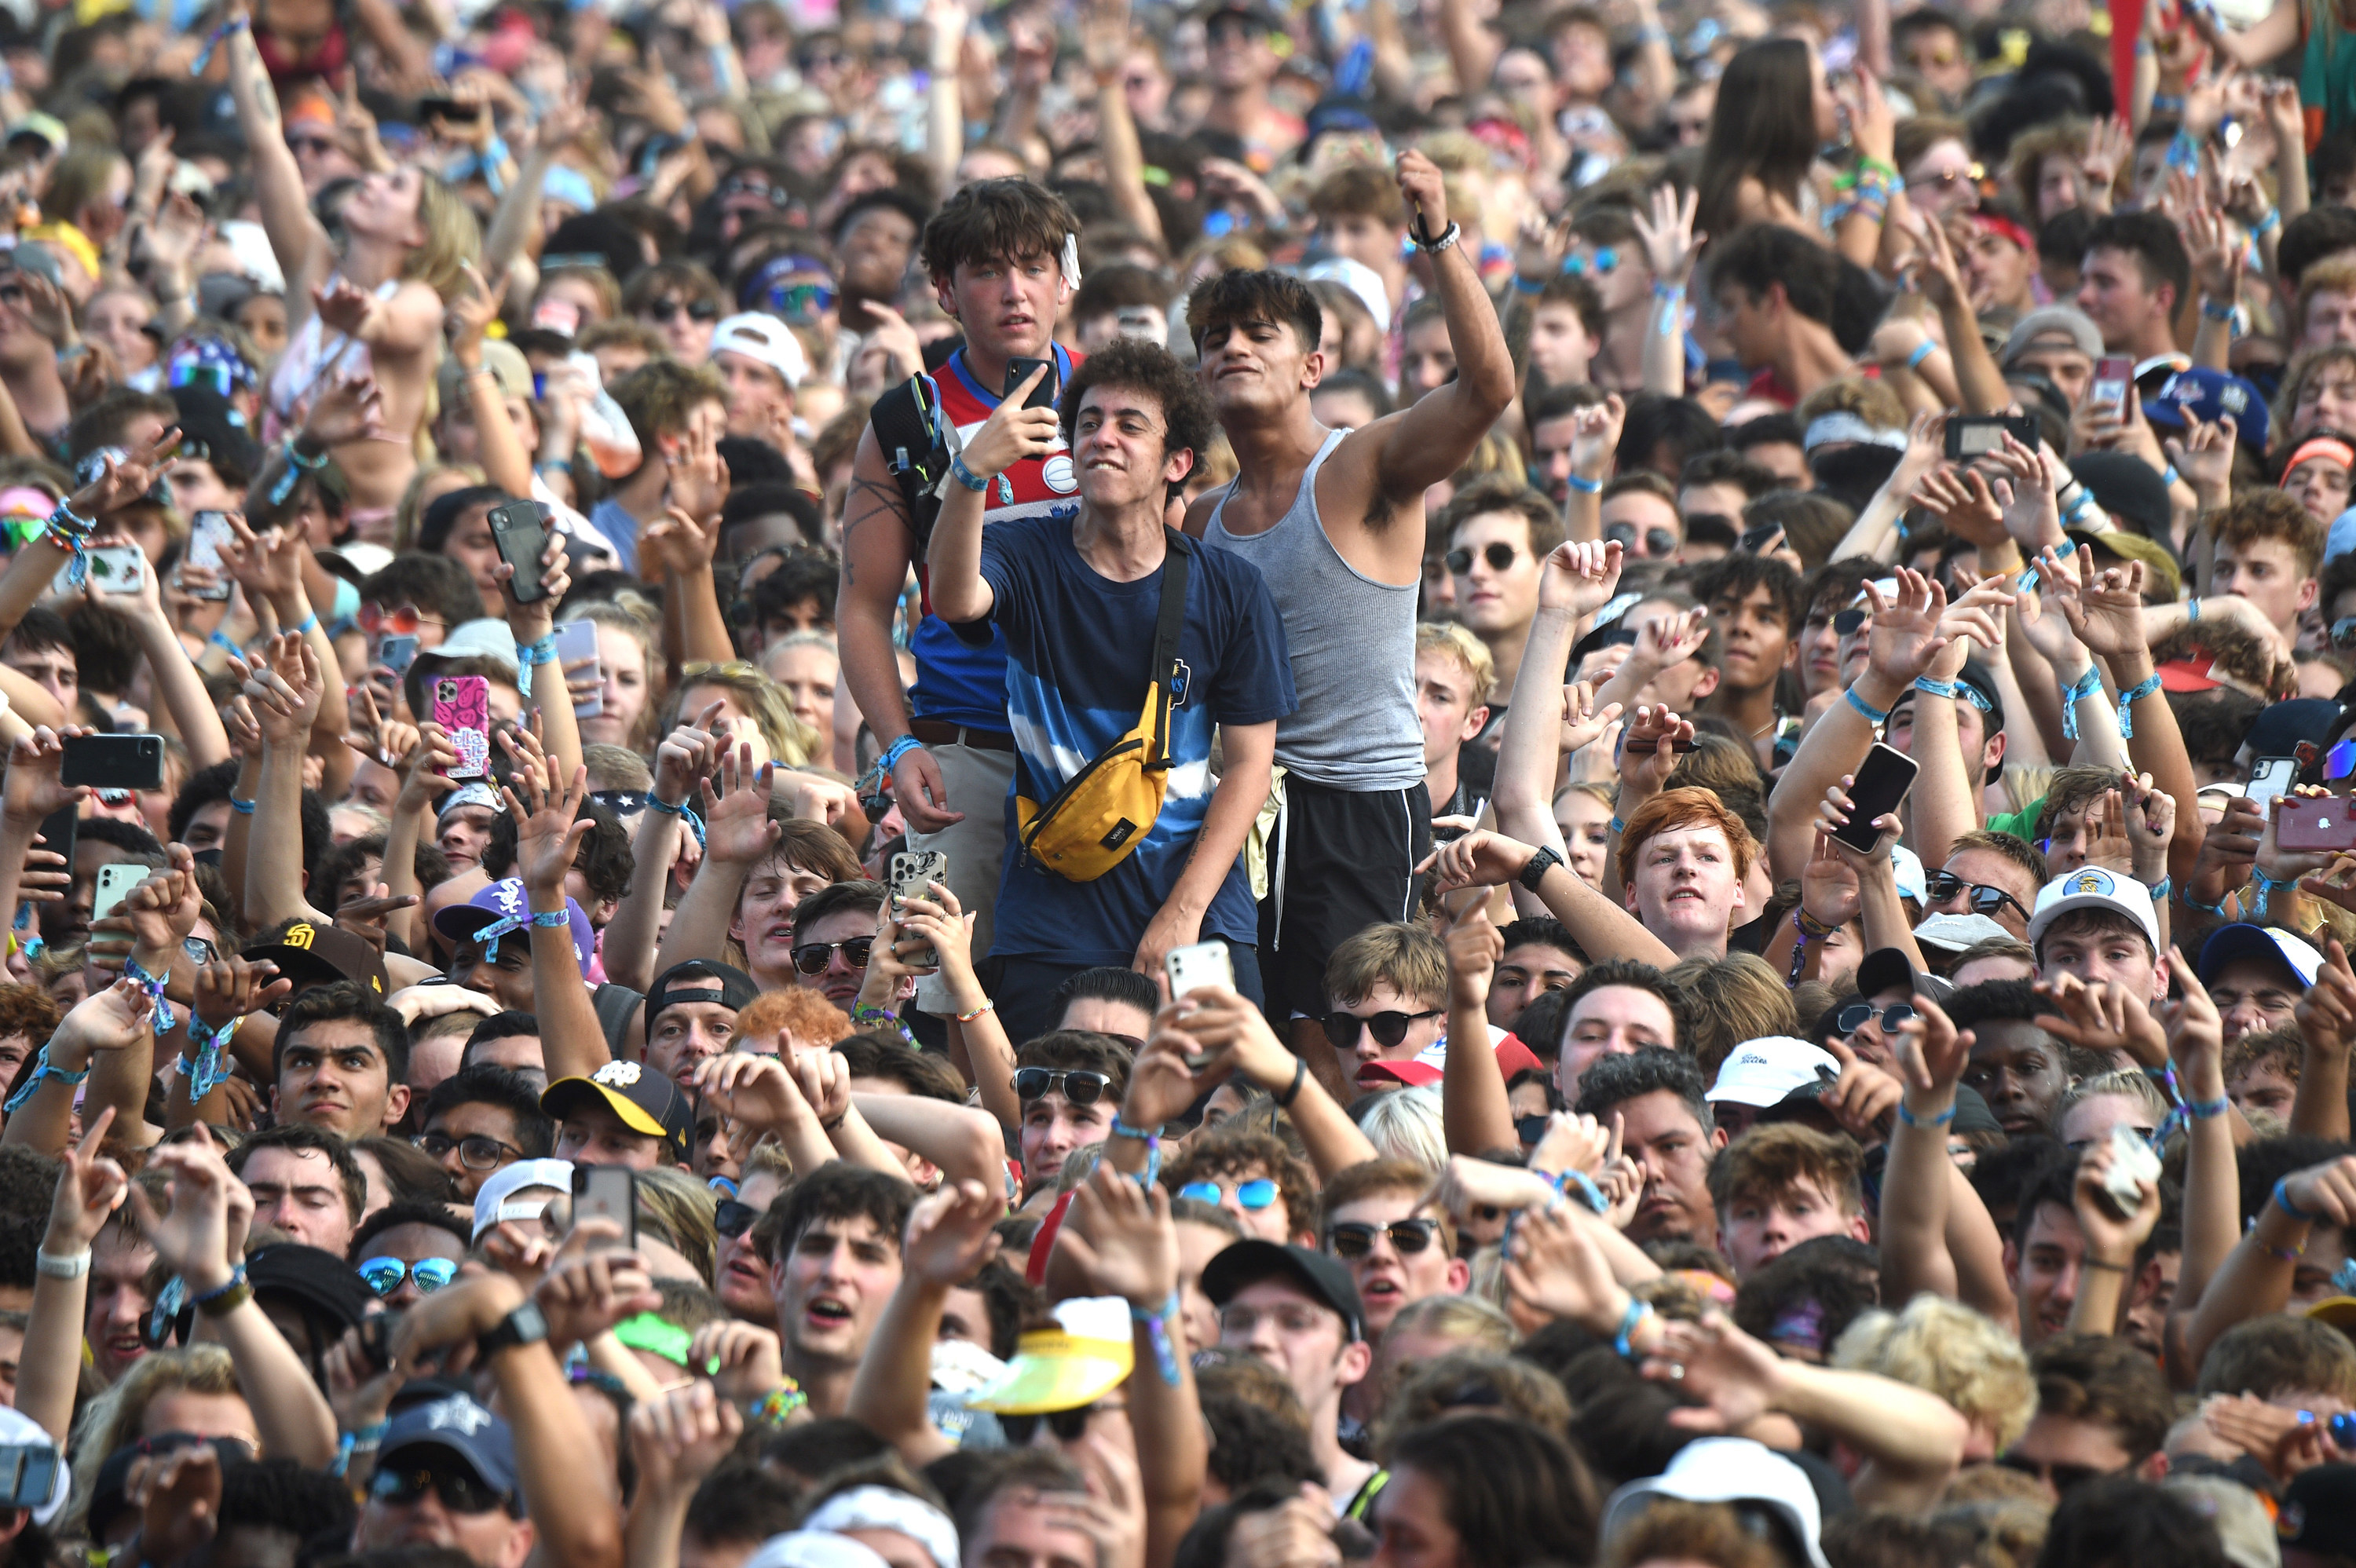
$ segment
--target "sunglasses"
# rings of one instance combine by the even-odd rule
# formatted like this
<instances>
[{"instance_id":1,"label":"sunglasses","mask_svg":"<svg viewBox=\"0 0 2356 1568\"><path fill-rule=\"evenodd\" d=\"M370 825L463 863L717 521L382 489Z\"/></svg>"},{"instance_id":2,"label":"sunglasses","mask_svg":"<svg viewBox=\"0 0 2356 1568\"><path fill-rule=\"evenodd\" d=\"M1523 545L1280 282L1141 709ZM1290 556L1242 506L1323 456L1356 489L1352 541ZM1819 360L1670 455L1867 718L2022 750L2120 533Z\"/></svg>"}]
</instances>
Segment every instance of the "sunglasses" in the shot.
<instances>
[{"instance_id":1,"label":"sunglasses","mask_svg":"<svg viewBox=\"0 0 2356 1568\"><path fill-rule=\"evenodd\" d=\"M1278 1184L1271 1179L1261 1178L1241 1182L1233 1188L1237 1201L1241 1208L1253 1212L1271 1207L1279 1194ZM1223 1187L1217 1180L1203 1179L1187 1183L1179 1189L1178 1196L1215 1206L1223 1202Z\"/></svg>"},{"instance_id":2,"label":"sunglasses","mask_svg":"<svg viewBox=\"0 0 2356 1568\"><path fill-rule=\"evenodd\" d=\"M1125 1403L1098 1402L1071 1409L1040 1413L999 1414L998 1421L1009 1445L1019 1448L1031 1445L1042 1422L1060 1443L1075 1443L1086 1435L1088 1421L1095 1413L1125 1411Z\"/></svg>"},{"instance_id":3,"label":"sunglasses","mask_svg":"<svg viewBox=\"0 0 2356 1568\"><path fill-rule=\"evenodd\" d=\"M2099 1467L2062 1463L2050 1464L2015 1454L1998 1456L1995 1463L2000 1467L2031 1477L2052 1487L2056 1493L2064 1495L2084 1482L2101 1478L2113 1473Z\"/></svg>"},{"instance_id":4,"label":"sunglasses","mask_svg":"<svg viewBox=\"0 0 2356 1568\"><path fill-rule=\"evenodd\" d=\"M306 155L324 155L336 150L337 143L331 138L306 136L287 136L284 144L297 158Z\"/></svg>"},{"instance_id":5,"label":"sunglasses","mask_svg":"<svg viewBox=\"0 0 2356 1568\"><path fill-rule=\"evenodd\" d=\"M741 1237L748 1231L759 1217L759 1211L750 1205L728 1197L716 1204L714 1218L714 1230L719 1236L731 1239Z\"/></svg>"},{"instance_id":6,"label":"sunglasses","mask_svg":"<svg viewBox=\"0 0 2356 1568\"><path fill-rule=\"evenodd\" d=\"M1551 1125L1551 1115L1516 1116L1515 1123L1517 1139L1525 1146L1534 1147L1544 1138Z\"/></svg>"},{"instance_id":7,"label":"sunglasses","mask_svg":"<svg viewBox=\"0 0 2356 1568\"><path fill-rule=\"evenodd\" d=\"M1109 1090L1111 1081L1108 1075L1091 1071L1026 1067L1018 1069L1013 1076L1013 1086L1020 1101L1030 1102L1059 1090L1072 1105L1096 1104Z\"/></svg>"},{"instance_id":8,"label":"sunglasses","mask_svg":"<svg viewBox=\"0 0 2356 1568\"><path fill-rule=\"evenodd\" d=\"M398 1506L416 1503L431 1488L444 1508L458 1514L482 1515L506 1506L504 1496L473 1475L453 1470L397 1471L379 1468L370 1485L371 1495L378 1500Z\"/></svg>"},{"instance_id":9,"label":"sunglasses","mask_svg":"<svg viewBox=\"0 0 2356 1568\"><path fill-rule=\"evenodd\" d=\"M1437 1221L1426 1219L1406 1219L1381 1225L1361 1221L1334 1222L1328 1230L1329 1249L1338 1257L1355 1260L1369 1255L1377 1234L1387 1234L1396 1252L1402 1256L1419 1254L1428 1250L1439 1231Z\"/></svg>"},{"instance_id":10,"label":"sunglasses","mask_svg":"<svg viewBox=\"0 0 2356 1568\"><path fill-rule=\"evenodd\" d=\"M1412 1014L1388 1009L1365 1018L1340 1011L1329 1015L1322 1021L1328 1042L1337 1051L1355 1051L1362 1027L1371 1033L1379 1047L1393 1050L1403 1042L1412 1023L1442 1016L1445 1009L1436 1008Z\"/></svg>"},{"instance_id":11,"label":"sunglasses","mask_svg":"<svg viewBox=\"0 0 2356 1568\"><path fill-rule=\"evenodd\" d=\"M2332 623L2329 632L2329 638L2333 645L2343 649L2356 650L2356 615L2341 618Z\"/></svg>"},{"instance_id":12,"label":"sunglasses","mask_svg":"<svg viewBox=\"0 0 2356 1568\"><path fill-rule=\"evenodd\" d=\"M356 1271L379 1296L388 1296L400 1288L405 1279L413 1278L421 1294L431 1294L452 1281L459 1266L455 1261L440 1258L420 1260L412 1264L398 1258L380 1256L361 1261Z\"/></svg>"},{"instance_id":13,"label":"sunglasses","mask_svg":"<svg viewBox=\"0 0 2356 1568\"><path fill-rule=\"evenodd\" d=\"M1644 556L1653 559L1664 558L1675 552L1678 546L1677 537L1671 529L1655 527L1644 530ZM1621 543L1624 549L1634 549L1638 535L1636 528L1632 524L1615 523L1604 529L1608 540Z\"/></svg>"},{"instance_id":14,"label":"sunglasses","mask_svg":"<svg viewBox=\"0 0 2356 1568\"><path fill-rule=\"evenodd\" d=\"M1615 271L1620 260L1615 248L1607 246L1597 249L1591 258L1577 254L1567 256L1562 264L1563 273L1573 275L1582 275L1591 271L1599 275L1607 275Z\"/></svg>"},{"instance_id":15,"label":"sunglasses","mask_svg":"<svg viewBox=\"0 0 2356 1568\"><path fill-rule=\"evenodd\" d=\"M651 792L641 790L612 789L591 791L588 798L621 816L634 816L645 811Z\"/></svg>"},{"instance_id":16,"label":"sunglasses","mask_svg":"<svg viewBox=\"0 0 2356 1568\"><path fill-rule=\"evenodd\" d=\"M2343 780L2356 773L2356 736L2352 736L2335 744L2326 755L2323 771L2323 778L2329 783Z\"/></svg>"},{"instance_id":17,"label":"sunglasses","mask_svg":"<svg viewBox=\"0 0 2356 1568\"><path fill-rule=\"evenodd\" d=\"M805 975L817 976L828 969L833 952L841 950L850 968L862 969L867 966L874 938L859 936L841 943L819 943L804 944L792 949L791 956L797 969Z\"/></svg>"},{"instance_id":18,"label":"sunglasses","mask_svg":"<svg viewBox=\"0 0 2356 1568\"><path fill-rule=\"evenodd\" d=\"M1493 542L1483 549L1482 555L1493 571L1503 572L1509 569L1517 558L1519 552L1507 543ZM1469 549L1459 548L1449 551L1444 558L1450 572L1459 575L1470 573L1474 553Z\"/></svg>"},{"instance_id":19,"label":"sunglasses","mask_svg":"<svg viewBox=\"0 0 2356 1568\"><path fill-rule=\"evenodd\" d=\"M765 291L764 297L770 310L789 322L812 323L825 312L835 307L838 298L837 291L829 284L803 283L772 287Z\"/></svg>"},{"instance_id":20,"label":"sunglasses","mask_svg":"<svg viewBox=\"0 0 2356 1568\"><path fill-rule=\"evenodd\" d=\"M1832 624L1837 634L1843 636L1852 635L1864 626L1869 617L1870 611L1853 608L1840 611L1833 616Z\"/></svg>"},{"instance_id":21,"label":"sunglasses","mask_svg":"<svg viewBox=\"0 0 2356 1568\"><path fill-rule=\"evenodd\" d=\"M415 604L403 604L391 609L371 603L364 603L359 609L358 619L362 629L372 635L386 634L400 635L414 635L424 620Z\"/></svg>"},{"instance_id":22,"label":"sunglasses","mask_svg":"<svg viewBox=\"0 0 2356 1568\"><path fill-rule=\"evenodd\" d=\"M1709 123L1708 117L1694 119L1671 119L1668 123L1669 131L1677 137L1701 137L1707 134Z\"/></svg>"},{"instance_id":23,"label":"sunglasses","mask_svg":"<svg viewBox=\"0 0 2356 1568\"><path fill-rule=\"evenodd\" d=\"M698 322L715 321L719 316L719 307L708 299L686 303L668 297L647 307L641 313L656 325L669 325L683 309L691 320Z\"/></svg>"},{"instance_id":24,"label":"sunglasses","mask_svg":"<svg viewBox=\"0 0 2356 1568\"><path fill-rule=\"evenodd\" d=\"M495 1169L508 1161L523 1158L523 1150L486 1135L468 1135L455 1138L443 1132L432 1131L415 1136L412 1141L413 1147L438 1161L454 1149L457 1151L463 1167L470 1170L480 1171Z\"/></svg>"},{"instance_id":25,"label":"sunglasses","mask_svg":"<svg viewBox=\"0 0 2356 1568\"><path fill-rule=\"evenodd\" d=\"M2008 904L2026 920L2029 913L2015 898L2000 889L1987 885L1972 883L1949 871L1942 870L1926 875L1925 890L1931 902L1943 902L1952 898L1960 891L1969 891L1969 908L1976 913L1991 916Z\"/></svg>"},{"instance_id":26,"label":"sunglasses","mask_svg":"<svg viewBox=\"0 0 2356 1568\"><path fill-rule=\"evenodd\" d=\"M1835 1020L1837 1032L1846 1035L1853 1033L1876 1015L1871 1004L1859 1002L1843 1008ZM1903 1022L1915 1017L1916 1013L1910 1004L1900 1003L1891 1006L1880 1011L1881 1026L1885 1033L1896 1034Z\"/></svg>"}]
</instances>

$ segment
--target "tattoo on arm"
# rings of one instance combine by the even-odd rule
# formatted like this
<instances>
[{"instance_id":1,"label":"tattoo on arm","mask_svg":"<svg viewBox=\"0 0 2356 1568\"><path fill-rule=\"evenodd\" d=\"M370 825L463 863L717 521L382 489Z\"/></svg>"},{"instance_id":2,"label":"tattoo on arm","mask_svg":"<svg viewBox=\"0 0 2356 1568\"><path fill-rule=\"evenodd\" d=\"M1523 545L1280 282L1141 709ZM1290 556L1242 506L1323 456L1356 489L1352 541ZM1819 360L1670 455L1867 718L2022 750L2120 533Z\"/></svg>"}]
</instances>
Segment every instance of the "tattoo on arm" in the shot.
<instances>
[{"instance_id":1,"label":"tattoo on arm","mask_svg":"<svg viewBox=\"0 0 2356 1568\"><path fill-rule=\"evenodd\" d=\"M242 72L257 105L257 116L264 125L276 128L280 122L280 111L273 87L249 27L232 35L234 69Z\"/></svg>"},{"instance_id":2,"label":"tattoo on arm","mask_svg":"<svg viewBox=\"0 0 2356 1568\"><path fill-rule=\"evenodd\" d=\"M905 527L909 522L905 500L896 482L883 482L853 476L845 504L845 517L842 528L843 544L843 581L855 586L855 567L851 549L852 533L862 525L880 517L890 517Z\"/></svg>"}]
</instances>

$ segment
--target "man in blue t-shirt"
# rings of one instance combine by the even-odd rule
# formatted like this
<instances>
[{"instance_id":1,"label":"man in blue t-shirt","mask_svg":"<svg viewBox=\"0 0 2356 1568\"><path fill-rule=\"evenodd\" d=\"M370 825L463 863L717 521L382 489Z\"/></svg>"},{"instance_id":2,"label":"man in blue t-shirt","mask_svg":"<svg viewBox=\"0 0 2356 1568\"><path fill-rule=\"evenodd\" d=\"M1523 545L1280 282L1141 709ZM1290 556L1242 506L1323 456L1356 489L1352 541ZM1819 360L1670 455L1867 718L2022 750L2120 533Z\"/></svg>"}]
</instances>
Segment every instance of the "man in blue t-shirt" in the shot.
<instances>
[{"instance_id":1,"label":"man in blue t-shirt","mask_svg":"<svg viewBox=\"0 0 2356 1568\"><path fill-rule=\"evenodd\" d=\"M929 547L933 611L967 635L987 637L993 622L1007 644L1007 706L1017 752L1013 795L1005 805L1010 838L1016 828L1015 796L1042 803L1138 724L1151 680L1162 582L1173 539L1164 521L1169 505L1213 435L1213 411L1195 379L1160 346L1123 338L1072 371L1058 409L1024 409L1024 396L1011 392L962 451ZM1168 785L1159 815L1132 852L1094 880L1072 881L1010 847L1001 880L992 956L1006 962L996 993L1008 1038L1020 1040L1054 1027L1054 987L1071 972L1111 963L1154 974L1170 948L1216 939L1229 947L1240 992L1259 1000L1256 909L1239 855L1269 784L1276 721L1296 707L1281 621L1258 570L1234 553L1189 549L1179 653L1186 676L1170 719ZM1005 468L1051 449L1060 432L1069 442L1080 503L1065 516L981 524L987 489ZM1223 772L1215 784L1208 770L1215 728L1220 732Z\"/></svg>"}]
</instances>

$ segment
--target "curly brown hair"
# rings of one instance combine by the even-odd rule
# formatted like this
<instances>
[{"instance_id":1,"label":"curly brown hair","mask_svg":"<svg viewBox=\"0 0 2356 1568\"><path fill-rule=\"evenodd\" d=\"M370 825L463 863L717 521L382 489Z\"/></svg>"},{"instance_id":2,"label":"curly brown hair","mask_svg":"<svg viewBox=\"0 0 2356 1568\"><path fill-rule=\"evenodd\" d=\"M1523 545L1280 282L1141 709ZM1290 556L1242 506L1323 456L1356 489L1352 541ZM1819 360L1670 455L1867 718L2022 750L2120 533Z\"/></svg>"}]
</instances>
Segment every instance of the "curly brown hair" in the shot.
<instances>
[{"instance_id":1,"label":"curly brown hair","mask_svg":"<svg viewBox=\"0 0 2356 1568\"><path fill-rule=\"evenodd\" d=\"M1087 395L1098 387L1117 387L1145 394L1158 401L1164 420L1163 444L1165 457L1183 450L1192 455L1189 474L1201 465L1218 426L1210 401L1196 378L1161 345L1125 336L1115 339L1082 362L1066 382L1058 408L1059 422L1067 443L1071 440Z\"/></svg>"},{"instance_id":2,"label":"curly brown hair","mask_svg":"<svg viewBox=\"0 0 2356 1568\"><path fill-rule=\"evenodd\" d=\"M46 1041L60 1022L62 1013L56 1001L44 991L33 986L11 983L0 986L0 1040L21 1035L35 1042Z\"/></svg>"}]
</instances>

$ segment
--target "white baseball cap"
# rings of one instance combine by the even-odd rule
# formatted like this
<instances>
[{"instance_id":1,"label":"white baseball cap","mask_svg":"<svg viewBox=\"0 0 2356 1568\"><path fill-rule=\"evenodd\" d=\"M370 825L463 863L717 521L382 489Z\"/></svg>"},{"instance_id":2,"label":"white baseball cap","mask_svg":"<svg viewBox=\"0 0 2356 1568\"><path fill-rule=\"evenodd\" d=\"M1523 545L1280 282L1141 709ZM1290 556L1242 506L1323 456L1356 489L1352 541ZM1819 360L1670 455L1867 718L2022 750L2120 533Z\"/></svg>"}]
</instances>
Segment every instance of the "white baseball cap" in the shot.
<instances>
[{"instance_id":1,"label":"white baseball cap","mask_svg":"<svg viewBox=\"0 0 2356 1568\"><path fill-rule=\"evenodd\" d=\"M1697 1440L1679 1450L1663 1475L1625 1484L1612 1495L1604 1511L1601 1536L1606 1544L1631 1526L1657 1498L1705 1503L1756 1502L1780 1517L1806 1552L1813 1568L1829 1568L1820 1545L1821 1505L1806 1472L1792 1460L1751 1439L1720 1437Z\"/></svg>"},{"instance_id":2,"label":"white baseball cap","mask_svg":"<svg viewBox=\"0 0 2356 1568\"><path fill-rule=\"evenodd\" d=\"M1976 914L1943 914L1928 916L1913 929L1913 934L1919 945L1937 947L1944 951L1960 952L1983 941L2008 937L2010 933L1998 923L1987 915Z\"/></svg>"},{"instance_id":3,"label":"white baseball cap","mask_svg":"<svg viewBox=\"0 0 2356 1568\"><path fill-rule=\"evenodd\" d=\"M1926 880L1923 864L1914 851L1894 842L1890 850L1897 891L1903 897L1912 898L1919 903L1928 901Z\"/></svg>"},{"instance_id":4,"label":"white baseball cap","mask_svg":"<svg viewBox=\"0 0 2356 1568\"><path fill-rule=\"evenodd\" d=\"M1792 1036L1769 1036L1740 1043L1727 1058L1704 1098L1714 1104L1722 1101L1761 1108L1779 1104L1794 1089L1820 1081L1826 1072L1837 1078L1841 1069L1837 1060L1818 1046Z\"/></svg>"},{"instance_id":5,"label":"white baseball cap","mask_svg":"<svg viewBox=\"0 0 2356 1568\"><path fill-rule=\"evenodd\" d=\"M742 354L779 372L789 388L797 388L810 373L807 353L784 321L764 313L749 312L725 317L714 326L709 356L715 360L722 350Z\"/></svg>"},{"instance_id":6,"label":"white baseball cap","mask_svg":"<svg viewBox=\"0 0 2356 1568\"><path fill-rule=\"evenodd\" d=\"M2028 929L2028 939L2033 949L2040 943L2042 935L2059 916L2080 909L2104 909L2125 914L2136 922L2157 955L2163 948L2149 889L2138 881L2090 865L2055 879L2040 891Z\"/></svg>"}]
</instances>

